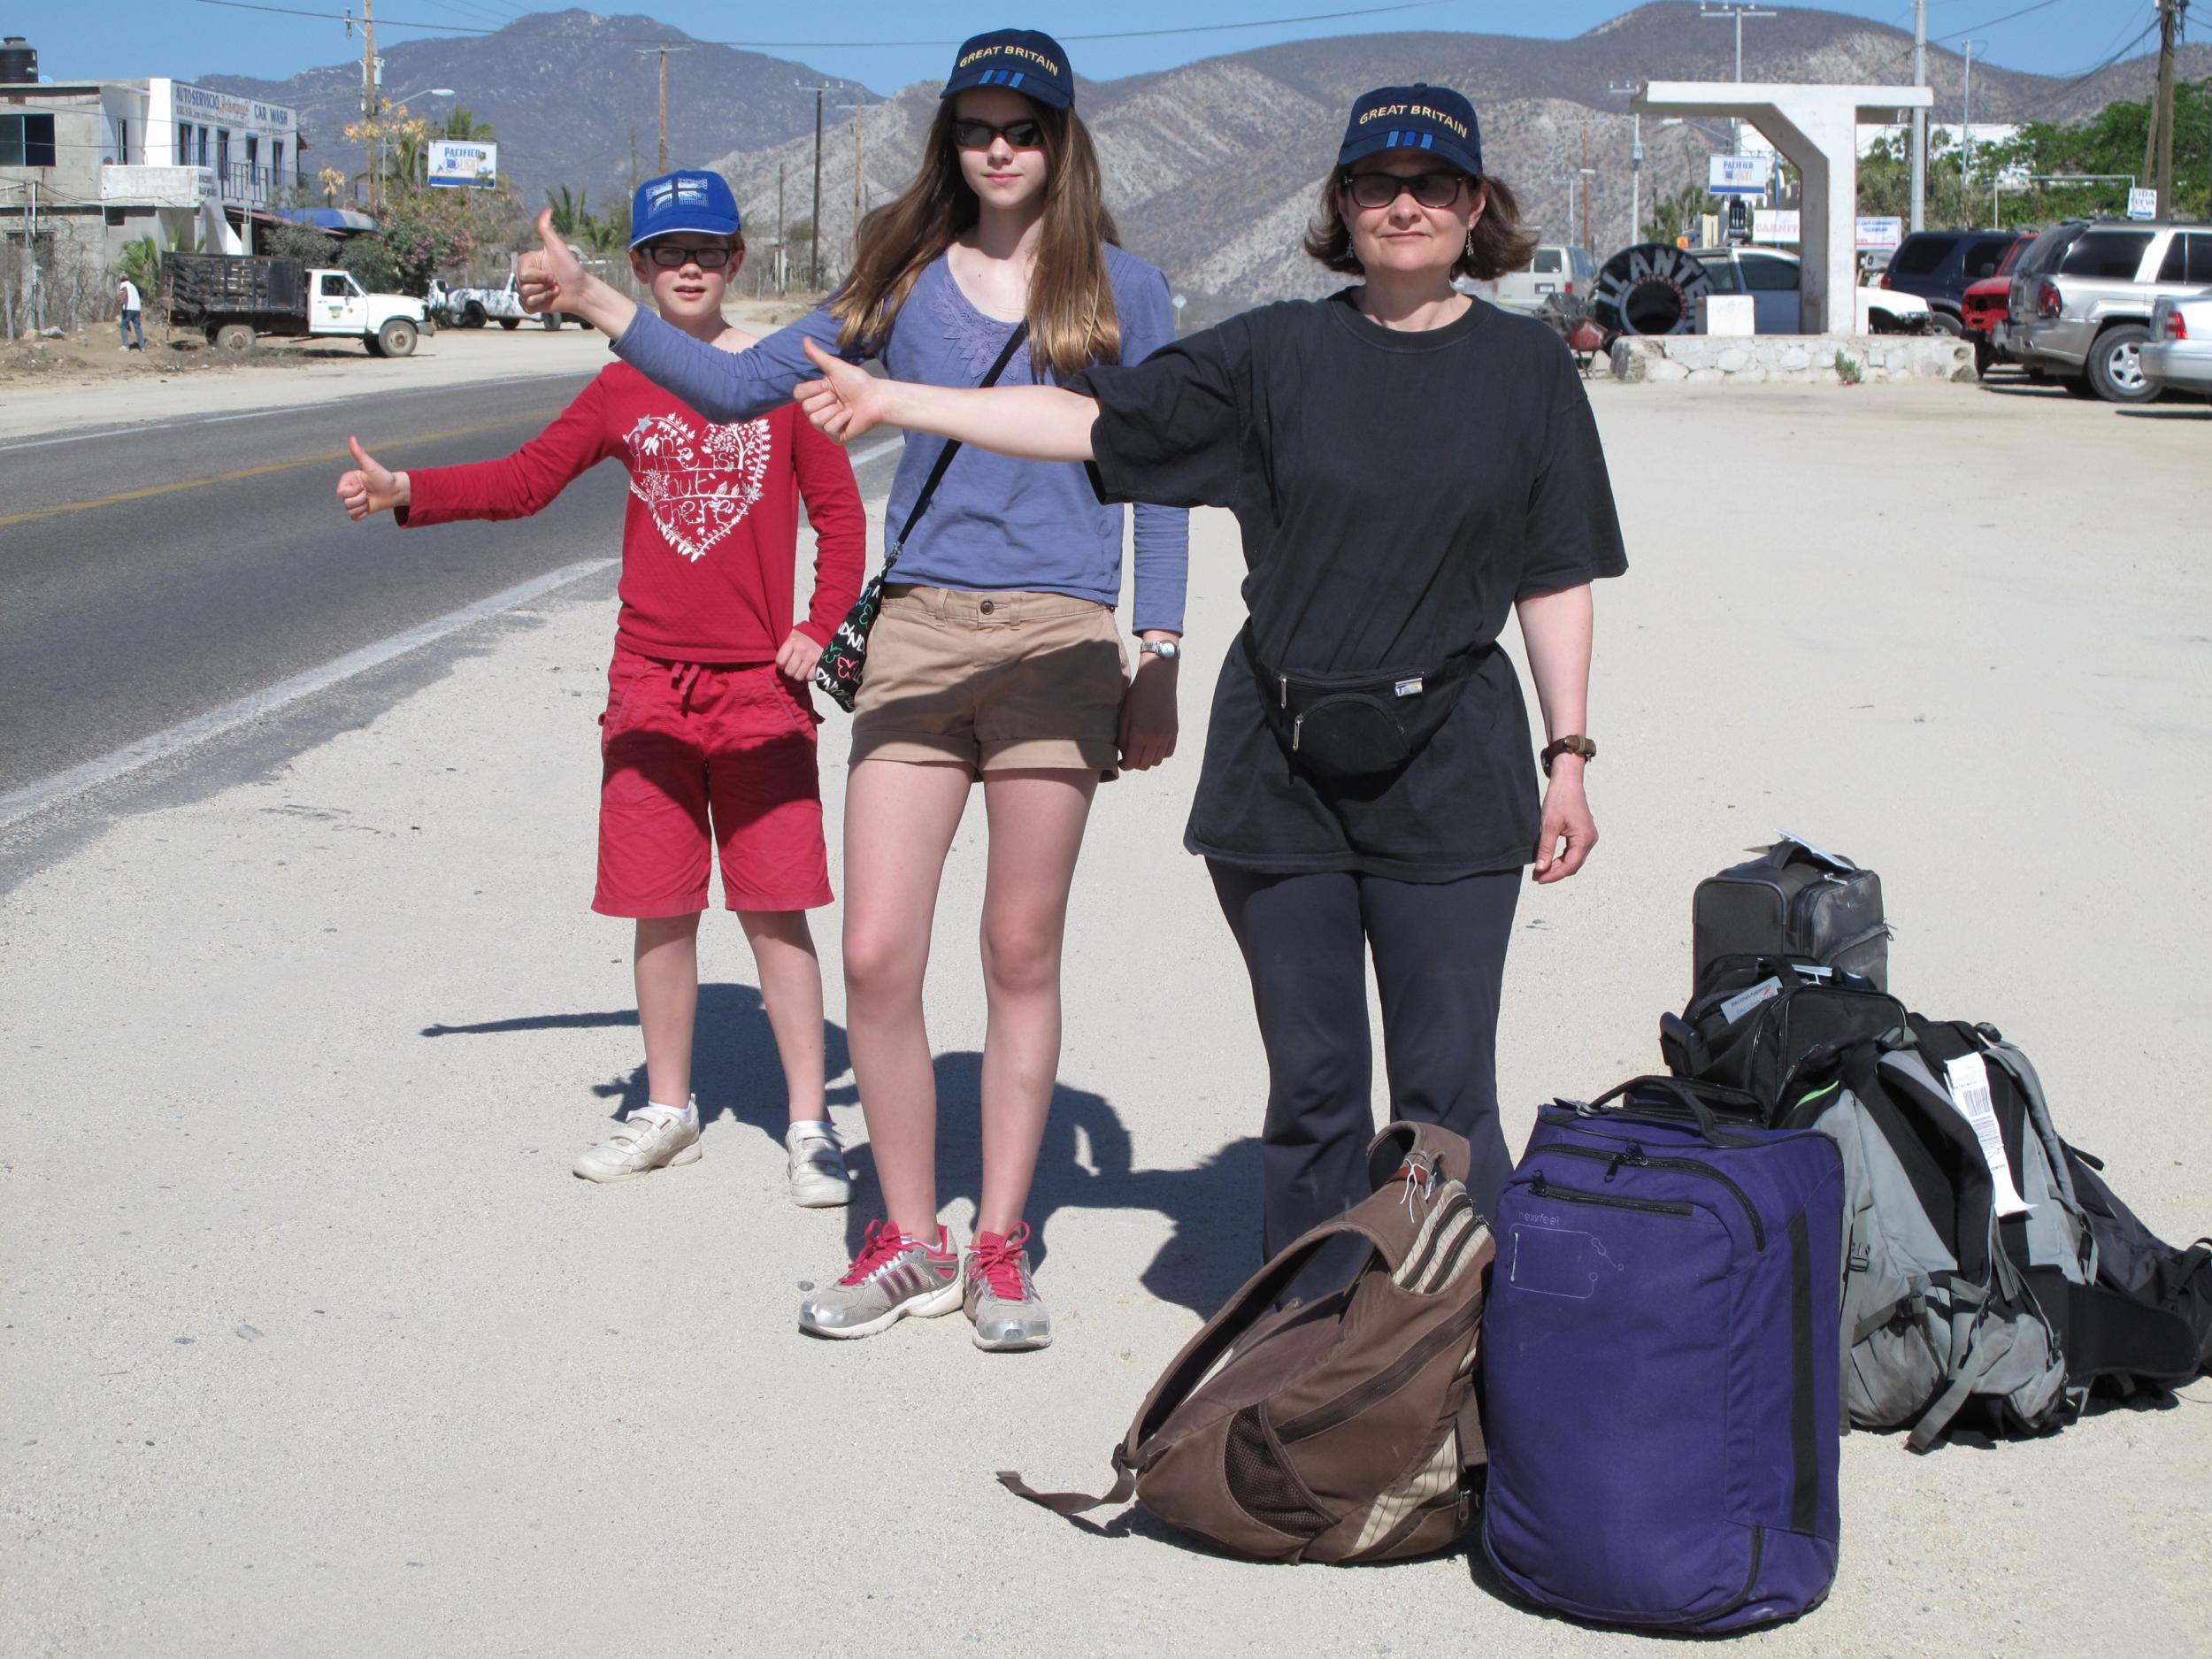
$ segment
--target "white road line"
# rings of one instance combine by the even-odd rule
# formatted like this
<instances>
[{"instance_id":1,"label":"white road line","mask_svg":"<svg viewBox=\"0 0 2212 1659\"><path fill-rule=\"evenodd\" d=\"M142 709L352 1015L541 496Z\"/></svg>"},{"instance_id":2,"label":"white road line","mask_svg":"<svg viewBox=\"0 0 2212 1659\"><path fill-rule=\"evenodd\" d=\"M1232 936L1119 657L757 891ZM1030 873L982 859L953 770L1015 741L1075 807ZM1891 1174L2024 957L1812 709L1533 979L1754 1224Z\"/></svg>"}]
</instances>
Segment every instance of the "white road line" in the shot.
<instances>
[{"instance_id":1,"label":"white road line","mask_svg":"<svg viewBox=\"0 0 2212 1659\"><path fill-rule=\"evenodd\" d=\"M850 463L856 469L882 456L900 448L904 441L902 437L885 441L849 457Z\"/></svg>"},{"instance_id":2,"label":"white road line","mask_svg":"<svg viewBox=\"0 0 2212 1659\"><path fill-rule=\"evenodd\" d=\"M617 559L597 559L572 564L389 637L0 798L0 828L4 828L73 796L217 737L532 599L614 566Z\"/></svg>"},{"instance_id":3,"label":"white road line","mask_svg":"<svg viewBox=\"0 0 2212 1659\"><path fill-rule=\"evenodd\" d=\"M454 391L515 385L561 376L572 371L562 370L442 386L411 388L386 388L334 398L176 420L112 427L0 445L0 454L24 449L171 431L182 427L288 415L302 415L379 397L433 396Z\"/></svg>"}]
</instances>

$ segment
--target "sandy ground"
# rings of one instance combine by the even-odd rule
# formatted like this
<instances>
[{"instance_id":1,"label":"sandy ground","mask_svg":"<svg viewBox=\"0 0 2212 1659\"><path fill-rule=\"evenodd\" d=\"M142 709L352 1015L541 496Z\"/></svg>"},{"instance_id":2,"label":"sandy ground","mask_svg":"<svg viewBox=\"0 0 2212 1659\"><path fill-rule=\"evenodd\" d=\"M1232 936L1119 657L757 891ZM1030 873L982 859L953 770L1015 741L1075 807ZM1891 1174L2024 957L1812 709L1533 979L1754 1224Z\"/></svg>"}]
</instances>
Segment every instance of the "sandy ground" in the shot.
<instances>
[{"instance_id":1,"label":"sandy ground","mask_svg":"<svg viewBox=\"0 0 2212 1659\"><path fill-rule=\"evenodd\" d=\"M406 359L373 358L357 341L332 339L261 340L248 362L232 363L209 349L198 336L150 326L145 351L123 351L111 321L57 341L28 340L0 345L0 441L92 426L163 422L401 390L416 390L501 379L591 373L609 361L604 342L595 332L570 326L550 332L527 322L514 330L442 328L421 340ZM739 326L762 330L802 313L794 303L749 302L730 305L726 313Z\"/></svg>"},{"instance_id":2,"label":"sandy ground","mask_svg":"<svg viewBox=\"0 0 2212 1659\"><path fill-rule=\"evenodd\" d=\"M623 926L590 916L595 727L612 619L603 601L558 605L488 630L445 677L280 769L188 804L127 818L5 896L0 1038L16 1080L0 1130L0 1652L11 1655L1387 1654L1628 1652L1621 1640L1529 1616L1486 1594L1463 1555L1384 1570L1265 1569L1206 1555L1139 1514L1082 1528L1005 1495L991 1471L1103 1489L1107 1453L1161 1364L1252 1262L1262 1063L1235 951L1179 836L1214 664L1238 620L1233 525L1213 513L1196 523L1185 755L1102 791L1073 910L1062 1088L1035 1203L1059 1342L1035 1356L980 1356L957 1317L849 1345L807 1342L792 1327L801 1289L838 1271L870 1210L798 1212L781 1200L779 1084L735 926L710 926L700 1091L710 1122L701 1164L614 1188L572 1180L569 1159L642 1090ZM1516 1143L1543 1096L1593 1093L1655 1062L1655 1018L1685 994L1692 883L1785 826L1874 864L1886 879L1897 988L1930 1013L1993 1019L2038 1059L2069 1136L2107 1156L2116 1187L2172 1236L2212 1226L2212 986L2201 945L2212 908L2200 841L2212 805L2212 416L2157 417L1970 388L1602 388L1596 393L1636 568L1601 594L1592 787L1605 842L1583 877L1524 898L1504 1017L1502 1086ZM2212 1652L2212 1383L2162 1410L2104 1413L2049 1440L1910 1455L1893 1436L1847 1440L1841 1576L1825 1609L1742 1645L1773 1655L2183 1655ZM951 859L929 997L943 1079L947 1219L968 1225L976 1174L979 810ZM833 718L822 749L833 812L841 794L846 726ZM836 1114L868 1161L848 1074ZM834 912L819 930L839 1022ZM527 334L486 349L568 350Z\"/></svg>"}]
</instances>

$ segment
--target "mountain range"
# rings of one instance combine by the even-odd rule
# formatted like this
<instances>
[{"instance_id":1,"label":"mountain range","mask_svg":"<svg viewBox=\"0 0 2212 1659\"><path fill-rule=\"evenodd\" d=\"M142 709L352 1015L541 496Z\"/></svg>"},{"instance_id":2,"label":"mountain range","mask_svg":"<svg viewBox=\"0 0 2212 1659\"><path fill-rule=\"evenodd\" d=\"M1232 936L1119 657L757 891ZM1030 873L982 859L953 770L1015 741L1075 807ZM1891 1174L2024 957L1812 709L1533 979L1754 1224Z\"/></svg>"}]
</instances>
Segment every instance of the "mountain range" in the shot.
<instances>
[{"instance_id":1,"label":"mountain range","mask_svg":"<svg viewBox=\"0 0 2212 1659\"><path fill-rule=\"evenodd\" d=\"M1297 250L1351 99L1373 85L1427 80L1465 91L1480 112L1486 166L1519 190L1525 217L1559 236L1579 239L1580 202L1569 215L1570 181L1590 165L1591 242L1601 255L1629 240L1631 121L1616 88L1647 80L1731 80L1734 72L1732 31L1714 27L1690 0L1655 0L1571 40L1438 31L1340 36L1229 53L1158 73L1079 85L1078 105L1095 135L1123 240L1196 300L1221 295L1241 303L1324 292L1334 280ZM776 222L780 174L786 225L812 215L814 96L795 83L832 84L821 149L823 257L841 265L854 219L856 119L864 202L877 205L908 181L937 99L937 83L918 83L886 98L783 59L700 43L653 19L572 12L535 15L481 38L401 42L387 51L386 86L453 85L472 113L497 127L503 167L534 201L554 184L582 185L598 200L627 185L633 131L641 167L653 165L657 66L640 42L664 39L685 46L669 56L671 158L676 165L710 163L730 177L759 246ZM1910 81L1911 35L1891 25L1817 9L1786 7L1744 29L1744 79L1896 84ZM2139 56L2067 79L1971 65L1974 121L2083 120L2115 99L2148 96L2155 60ZM358 67L341 65L276 83L211 75L202 83L295 105L324 157L359 105ZM1703 179L1704 157L1724 142L1699 127L1645 122L1644 202ZM1928 56L1938 121L1960 119L1968 67L1960 54L1932 45ZM2182 48L2180 79L2212 76L2212 45Z\"/></svg>"}]
</instances>

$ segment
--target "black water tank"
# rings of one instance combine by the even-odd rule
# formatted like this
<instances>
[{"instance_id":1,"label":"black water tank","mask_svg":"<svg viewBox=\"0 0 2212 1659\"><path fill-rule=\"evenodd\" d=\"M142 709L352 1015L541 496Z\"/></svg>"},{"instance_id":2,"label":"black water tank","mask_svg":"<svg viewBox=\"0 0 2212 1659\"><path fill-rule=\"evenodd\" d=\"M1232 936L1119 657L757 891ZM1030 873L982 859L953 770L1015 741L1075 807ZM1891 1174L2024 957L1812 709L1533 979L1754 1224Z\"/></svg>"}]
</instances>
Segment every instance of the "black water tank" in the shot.
<instances>
[{"instance_id":1,"label":"black water tank","mask_svg":"<svg viewBox=\"0 0 2212 1659\"><path fill-rule=\"evenodd\" d=\"M9 36L0 42L0 83L35 83L38 81L37 52L22 36Z\"/></svg>"}]
</instances>

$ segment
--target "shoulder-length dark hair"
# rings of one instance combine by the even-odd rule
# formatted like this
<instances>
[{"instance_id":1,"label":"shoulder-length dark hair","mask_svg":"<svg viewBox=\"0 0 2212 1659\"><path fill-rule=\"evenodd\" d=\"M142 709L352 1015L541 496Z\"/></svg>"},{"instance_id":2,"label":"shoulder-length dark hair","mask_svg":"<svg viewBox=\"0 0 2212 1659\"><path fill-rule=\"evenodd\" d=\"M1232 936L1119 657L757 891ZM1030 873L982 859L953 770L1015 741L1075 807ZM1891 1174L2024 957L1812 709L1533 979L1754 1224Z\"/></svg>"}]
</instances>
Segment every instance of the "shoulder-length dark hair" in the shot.
<instances>
[{"instance_id":1,"label":"shoulder-length dark hair","mask_svg":"<svg viewBox=\"0 0 2212 1659\"><path fill-rule=\"evenodd\" d=\"M1487 174L1471 180L1475 188L1487 192L1487 204L1451 274L1477 280L1492 280L1528 266L1540 238L1522 227L1518 197L1502 180ZM1303 242L1304 251L1332 271L1350 275L1363 275L1342 210L1343 188L1350 169L1334 168L1323 187L1314 218Z\"/></svg>"},{"instance_id":2,"label":"shoulder-length dark hair","mask_svg":"<svg viewBox=\"0 0 2212 1659\"><path fill-rule=\"evenodd\" d=\"M1075 112L1032 103L1032 112L1042 129L1049 165L1042 225L1026 303L1033 360L1064 379L1095 363L1118 362L1122 339L1103 244L1120 242L1113 218L1104 204L1101 171L1088 131ZM941 102L926 142L924 160L913 180L895 200L869 213L858 227L856 260L850 279L829 308L841 323L841 345L884 338L922 271L979 217L979 203L963 176L953 134L956 103Z\"/></svg>"}]
</instances>

